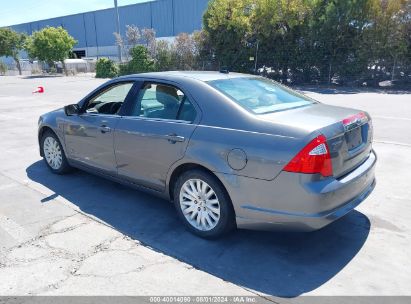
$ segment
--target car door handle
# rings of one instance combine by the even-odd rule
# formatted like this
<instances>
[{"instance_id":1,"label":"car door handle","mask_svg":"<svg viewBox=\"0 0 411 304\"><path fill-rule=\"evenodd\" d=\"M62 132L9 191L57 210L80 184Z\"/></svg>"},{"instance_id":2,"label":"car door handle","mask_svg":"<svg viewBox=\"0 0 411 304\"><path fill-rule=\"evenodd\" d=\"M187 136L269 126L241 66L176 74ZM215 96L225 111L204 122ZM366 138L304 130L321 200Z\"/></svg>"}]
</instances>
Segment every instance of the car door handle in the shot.
<instances>
[{"instance_id":1,"label":"car door handle","mask_svg":"<svg viewBox=\"0 0 411 304\"><path fill-rule=\"evenodd\" d=\"M164 137L171 143L182 142L184 142L185 138L182 136L176 135L178 134L172 133L174 134L169 134Z\"/></svg>"},{"instance_id":2,"label":"car door handle","mask_svg":"<svg viewBox=\"0 0 411 304\"><path fill-rule=\"evenodd\" d=\"M100 129L101 133L107 133L111 132L111 128L105 125L101 125L99 129Z\"/></svg>"}]
</instances>

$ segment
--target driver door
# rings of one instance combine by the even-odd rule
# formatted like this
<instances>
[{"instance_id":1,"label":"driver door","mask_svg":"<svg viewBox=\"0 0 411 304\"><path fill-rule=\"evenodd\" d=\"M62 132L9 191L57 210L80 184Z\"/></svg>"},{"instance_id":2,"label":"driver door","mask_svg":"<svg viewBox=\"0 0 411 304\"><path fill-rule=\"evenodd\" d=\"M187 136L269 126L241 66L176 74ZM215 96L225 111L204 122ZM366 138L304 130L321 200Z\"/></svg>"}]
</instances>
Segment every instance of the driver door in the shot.
<instances>
[{"instance_id":1,"label":"driver door","mask_svg":"<svg viewBox=\"0 0 411 304\"><path fill-rule=\"evenodd\" d=\"M95 169L102 170L112 175L117 173L115 156L113 147L114 137L114 130L118 123L123 106L123 104L131 93L134 82L121 82L119 83L111 84L99 91L86 101L79 115L71 116L64 127L65 142L66 144L68 157L72 160L76 161L84 165Z\"/></svg>"}]
</instances>

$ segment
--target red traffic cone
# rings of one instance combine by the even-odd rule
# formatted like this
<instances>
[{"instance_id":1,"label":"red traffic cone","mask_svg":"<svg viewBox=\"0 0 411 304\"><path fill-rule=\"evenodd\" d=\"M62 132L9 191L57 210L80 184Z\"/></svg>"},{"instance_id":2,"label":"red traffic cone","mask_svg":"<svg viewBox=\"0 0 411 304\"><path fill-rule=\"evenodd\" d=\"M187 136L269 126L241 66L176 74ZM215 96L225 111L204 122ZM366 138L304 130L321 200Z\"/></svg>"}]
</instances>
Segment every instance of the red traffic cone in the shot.
<instances>
[{"instance_id":1,"label":"red traffic cone","mask_svg":"<svg viewBox=\"0 0 411 304\"><path fill-rule=\"evenodd\" d=\"M42 86L38 86L37 89L32 92L33 93L44 93L44 87Z\"/></svg>"}]
</instances>

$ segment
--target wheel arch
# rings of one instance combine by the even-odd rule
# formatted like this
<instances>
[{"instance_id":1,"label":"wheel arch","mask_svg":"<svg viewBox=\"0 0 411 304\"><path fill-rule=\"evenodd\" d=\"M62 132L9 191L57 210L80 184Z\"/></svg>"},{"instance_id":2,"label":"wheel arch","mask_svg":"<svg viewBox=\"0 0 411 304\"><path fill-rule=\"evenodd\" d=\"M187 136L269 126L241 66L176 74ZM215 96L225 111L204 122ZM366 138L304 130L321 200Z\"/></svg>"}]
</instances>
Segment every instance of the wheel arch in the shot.
<instances>
[{"instance_id":1,"label":"wheel arch","mask_svg":"<svg viewBox=\"0 0 411 304\"><path fill-rule=\"evenodd\" d=\"M178 165L172 170L170 175L169 175L166 192L169 195L171 202L174 198L174 190L175 184L179 176L185 172L192 170L201 170L206 172L214 177L221 185L223 190L226 194L229 199L235 218L235 209L232 202L231 197L227 188L223 181L210 169L205 166L204 165L192 162L185 162L187 163L182 163Z\"/></svg>"},{"instance_id":2,"label":"wheel arch","mask_svg":"<svg viewBox=\"0 0 411 304\"><path fill-rule=\"evenodd\" d=\"M63 149L63 152L66 153L64 143L62 139L59 135L51 126L47 125L43 125L39 128L38 135L38 139L40 155L42 157L44 157L43 152L43 150L41 146L41 140L46 131L52 132L55 136L56 135L59 140L61 145Z\"/></svg>"}]
</instances>

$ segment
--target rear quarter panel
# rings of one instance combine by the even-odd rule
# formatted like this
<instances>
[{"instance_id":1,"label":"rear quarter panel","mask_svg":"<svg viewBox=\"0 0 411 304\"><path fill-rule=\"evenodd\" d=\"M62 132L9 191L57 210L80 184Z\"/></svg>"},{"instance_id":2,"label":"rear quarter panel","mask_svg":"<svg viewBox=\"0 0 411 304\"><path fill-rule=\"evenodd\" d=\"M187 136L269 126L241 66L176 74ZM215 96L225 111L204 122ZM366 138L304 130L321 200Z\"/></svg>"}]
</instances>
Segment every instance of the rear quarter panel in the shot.
<instances>
[{"instance_id":1,"label":"rear quarter panel","mask_svg":"<svg viewBox=\"0 0 411 304\"><path fill-rule=\"evenodd\" d=\"M237 130L219 127L207 126L200 125L195 130L188 145L185 156L184 161L196 163L203 165L212 171L221 173L239 175L260 179L271 180L275 178L281 171L286 164L297 152L301 146L301 140L293 137L241 130ZM230 166L229 161L229 152L235 149L243 151L246 157L244 169L235 169Z\"/></svg>"}]
</instances>

